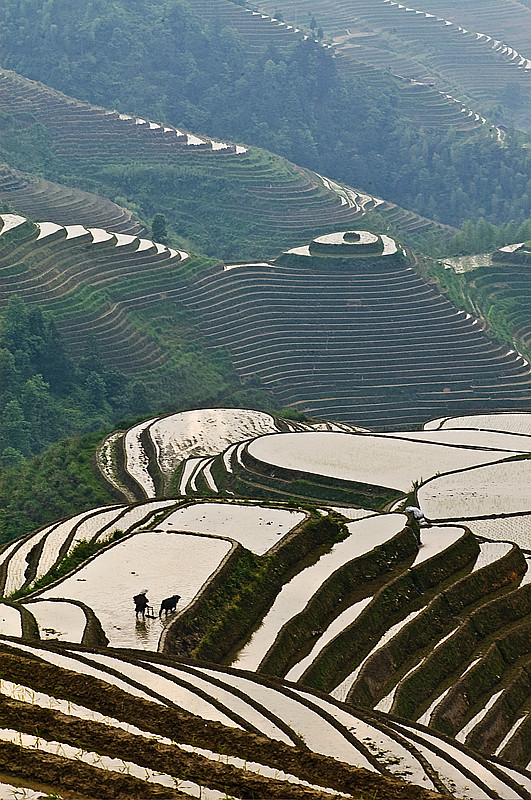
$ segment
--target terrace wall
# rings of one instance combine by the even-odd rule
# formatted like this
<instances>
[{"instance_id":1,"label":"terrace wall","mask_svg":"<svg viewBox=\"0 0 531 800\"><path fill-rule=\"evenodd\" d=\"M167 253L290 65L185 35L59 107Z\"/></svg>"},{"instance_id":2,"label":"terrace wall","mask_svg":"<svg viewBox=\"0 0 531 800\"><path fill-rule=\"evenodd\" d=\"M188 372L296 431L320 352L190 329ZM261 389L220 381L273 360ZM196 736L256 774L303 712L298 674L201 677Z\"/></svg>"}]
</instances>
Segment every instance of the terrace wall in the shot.
<instances>
[{"instance_id":1,"label":"terrace wall","mask_svg":"<svg viewBox=\"0 0 531 800\"><path fill-rule=\"evenodd\" d=\"M300 569L300 562L309 558L315 558L323 547L329 546L341 536L342 524L329 516L312 518L301 523L280 545L273 554L258 559L239 545L232 557L213 578L206 592L201 593L193 605L171 623L165 634L163 645L165 652L180 656L191 654L195 657L222 663L239 644L248 637L251 631L268 610L286 579Z\"/></svg>"}]
</instances>

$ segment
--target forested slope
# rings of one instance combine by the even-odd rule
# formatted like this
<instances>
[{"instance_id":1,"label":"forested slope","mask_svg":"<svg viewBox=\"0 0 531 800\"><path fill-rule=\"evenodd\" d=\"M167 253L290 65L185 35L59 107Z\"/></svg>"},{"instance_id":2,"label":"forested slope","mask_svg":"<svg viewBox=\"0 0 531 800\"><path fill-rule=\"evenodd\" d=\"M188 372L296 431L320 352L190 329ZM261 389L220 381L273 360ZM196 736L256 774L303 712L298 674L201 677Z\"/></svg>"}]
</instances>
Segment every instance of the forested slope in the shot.
<instances>
[{"instance_id":1,"label":"forested slope","mask_svg":"<svg viewBox=\"0 0 531 800\"><path fill-rule=\"evenodd\" d=\"M6 0L0 51L1 63L82 99L183 126L197 132L266 147L301 164L447 224L458 226L466 219L482 216L497 224L515 220L518 225L529 216L529 154L511 134L499 142L499 133L486 124L465 135L451 125L432 125L440 110L428 104L426 125L408 109L402 80L393 76L386 66L374 72L361 66L346 69L320 44L288 29L279 38L231 28L213 6L195 3L190 7L173 0L157 3L144 0L127 5L120 0L101 0L96 4L60 4L55 0L35 6L24 0ZM292 6L283 4L286 18ZM308 14L297 11L299 21ZM256 14L254 26L263 20ZM326 5L320 15L325 20Z\"/></svg>"},{"instance_id":2,"label":"forested slope","mask_svg":"<svg viewBox=\"0 0 531 800\"><path fill-rule=\"evenodd\" d=\"M462 2L458 0L435 0L407 5L389 0L377 0L369 3L364 0L354 0L347 4L332 0L316 0L309 14L305 4L297 0L288 0L281 4L285 20L298 20L300 25L311 22L325 32L326 41L333 41L340 58L341 68L354 71L361 70L370 78L371 71L387 70L416 85L412 92L421 102L423 93L429 95L430 87L446 92L470 105L493 122L529 132L531 121L529 110L531 79L529 68L531 52L531 15L529 9L516 0L489 0L482 4ZM271 14L278 8L271 0L265 0L259 5Z\"/></svg>"},{"instance_id":3,"label":"forested slope","mask_svg":"<svg viewBox=\"0 0 531 800\"><path fill-rule=\"evenodd\" d=\"M169 125L83 103L7 70L0 70L0 96L9 113L4 114L5 129L0 152L13 167L40 172L47 177L113 197L121 203L128 202L147 220L163 209L177 234L191 238L195 249L201 248L216 256L246 258L278 253L279 248L299 243L309 236L347 226L365 216L370 217L363 224L394 226L405 234L434 231L446 240L454 230L401 209L377 197L351 188L291 163L267 151L197 135Z\"/></svg>"}]
</instances>

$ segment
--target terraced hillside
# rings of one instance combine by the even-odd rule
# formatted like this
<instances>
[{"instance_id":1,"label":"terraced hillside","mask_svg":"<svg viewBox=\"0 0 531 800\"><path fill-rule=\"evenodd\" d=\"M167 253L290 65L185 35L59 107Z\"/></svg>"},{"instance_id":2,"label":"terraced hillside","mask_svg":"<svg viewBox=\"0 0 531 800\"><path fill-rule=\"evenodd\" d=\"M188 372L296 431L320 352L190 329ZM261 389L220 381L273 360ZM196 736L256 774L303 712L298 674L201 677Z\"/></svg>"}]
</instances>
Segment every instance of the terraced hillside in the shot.
<instances>
[{"instance_id":1,"label":"terraced hillside","mask_svg":"<svg viewBox=\"0 0 531 800\"><path fill-rule=\"evenodd\" d=\"M460 295L464 302L471 303L499 335L527 356L531 358L531 326L530 319L531 297L531 242L520 242L503 247L491 254L485 254L483 265L477 267L473 258L460 261L449 260L449 265L459 273L451 282L455 285L456 297Z\"/></svg>"},{"instance_id":2,"label":"terraced hillside","mask_svg":"<svg viewBox=\"0 0 531 800\"><path fill-rule=\"evenodd\" d=\"M384 513L347 504L314 506L229 499L163 499L99 508L62 521L8 544L0 554L0 575L4 597L0 617L3 731L0 752L4 782L39 777L43 789L54 790L61 773L61 791L91 785L85 796L193 796L201 798L244 797L253 792L269 797L379 796L391 800L452 796L465 799L528 798L531 788L529 730L530 531L517 545L505 528L502 538L468 528L466 499L487 507L496 493L496 513L523 514L531 438L529 413L432 420L423 431L376 435L322 423L321 430L241 409L209 409L153 420L148 427L161 464L186 464L196 453L217 451L229 477L246 470L246 452L256 445L295 481L297 466L282 466L278 454L293 461L300 451L307 482L323 480L334 462L337 475L395 490L395 509ZM435 497L454 507L454 521L434 520L429 489L433 481L447 484ZM504 481L495 477L477 500L472 473L496 469L498 477L513 466L519 469ZM130 597L146 585L155 614L135 619ZM417 492L421 507L406 507L418 471L433 475ZM157 614L160 599L178 591L176 612ZM71 561L82 544L86 560ZM142 436L136 435L139 462Z\"/></svg>"},{"instance_id":3,"label":"terraced hillside","mask_svg":"<svg viewBox=\"0 0 531 800\"><path fill-rule=\"evenodd\" d=\"M143 499L171 492L181 495L198 492L195 482L196 473L204 481L209 466L217 455L227 449L231 450L243 440L279 431L358 430L352 426L329 423L304 423L273 416L268 413L243 409L199 409L194 411L181 412L145 421L124 432L114 432L100 445L98 462L100 470L105 479L127 499ZM177 486L175 479L176 471L181 472Z\"/></svg>"},{"instance_id":4,"label":"terraced hillside","mask_svg":"<svg viewBox=\"0 0 531 800\"><path fill-rule=\"evenodd\" d=\"M246 50L251 53L258 54L268 47L272 47L281 52L289 51L292 47L295 40L308 38L308 34L304 31L279 19L224 0L193 0L191 5L195 13L209 20L215 18L221 26L226 26L235 30L245 44Z\"/></svg>"},{"instance_id":5,"label":"terraced hillside","mask_svg":"<svg viewBox=\"0 0 531 800\"><path fill-rule=\"evenodd\" d=\"M364 74L369 78L373 69L390 71L409 80L418 81L424 93L430 86L472 103L484 113L493 110L493 100L502 100L508 87L518 87L517 91L528 97L531 83L531 9L513 0L490 0L488 4L450 3L435 0L412 6L388 0L353 0L347 4L334 0L320 0L312 5L311 12L330 40L334 42L346 69L357 71L365 65ZM529 104L524 101L515 107L505 107L503 118L496 120L511 125L515 123L524 130L530 130ZM299 0L288 0L281 6L286 21L308 22L308 7ZM275 14L276 5L266 0L259 5L266 13ZM429 103L425 106L426 120L431 112Z\"/></svg>"},{"instance_id":6,"label":"terraced hillside","mask_svg":"<svg viewBox=\"0 0 531 800\"><path fill-rule=\"evenodd\" d=\"M155 368L170 358L168 347L154 339L133 314L174 299L190 310L213 349L222 347L231 353L238 373L246 381L259 379L282 403L351 424L381 428L411 425L448 412L521 407L530 396L529 365L520 355L488 340L473 317L457 310L431 286L423 282L411 266L415 262L392 238L361 231L325 235L285 253L276 262L214 266L202 258L132 234L113 233L102 228L44 222L34 223L18 214L0 214L0 264L2 279L0 306L16 295L28 303L45 303L73 354L83 356L95 340L106 363L132 373Z\"/></svg>"},{"instance_id":7,"label":"terraced hillside","mask_svg":"<svg viewBox=\"0 0 531 800\"><path fill-rule=\"evenodd\" d=\"M56 775L61 774L61 796L68 797L68 790L83 790L84 796L167 798L187 797L216 798L254 795L312 799L342 796L357 798L369 792L388 800L420 800L448 796L490 798L494 787L499 798L526 798L526 774L493 760L489 761L422 728L374 715L358 714L309 691L298 692L279 683L260 680L249 674L119 651L104 652L27 645L3 638L1 660L4 675L2 766L10 775L29 777L39 769L42 788L58 788ZM406 774L409 784L399 779Z\"/></svg>"},{"instance_id":8,"label":"terraced hillside","mask_svg":"<svg viewBox=\"0 0 531 800\"><path fill-rule=\"evenodd\" d=\"M155 179L164 195L164 212L181 235L188 236L216 256L231 254L245 257L272 252L322 231L343 227L376 209L396 227L406 230L429 230L436 224L380 200L330 181L266 152L181 131L173 126L107 110L79 102L7 70L0 72L0 100L11 111L5 141L8 152L10 137L23 138L27 130L45 130L41 152L45 177L108 194L135 198L147 220L161 208L152 190Z\"/></svg>"},{"instance_id":9,"label":"terraced hillside","mask_svg":"<svg viewBox=\"0 0 531 800\"><path fill-rule=\"evenodd\" d=\"M151 369L168 360L168 352L155 343L130 316L130 307L145 304L145 295L149 292L151 301L164 299L167 289L181 283L190 263L191 274L203 265L201 259L190 260L189 254L132 234L112 233L101 228L87 228L80 224L63 226L53 222L34 223L18 214L0 214L0 272L1 278L0 307L5 306L11 297L18 296L28 303L45 303L47 311L52 311L58 327L73 353L78 356L86 354L93 341L97 342L107 363L128 371Z\"/></svg>"},{"instance_id":10,"label":"terraced hillside","mask_svg":"<svg viewBox=\"0 0 531 800\"><path fill-rule=\"evenodd\" d=\"M361 77L376 88L384 81L388 85L391 78L389 71L391 64L397 96L398 107L403 115L426 127L450 127L462 132L475 130L486 122L485 118L451 94L449 84L446 92L429 82L424 82L426 75L418 73L419 66L411 59L395 52L382 45L374 31L360 32L355 35L339 35L332 40L319 41L323 48L334 50L339 68ZM197 15L207 21L217 20L236 30L248 54L262 54L268 47L273 47L281 53L287 52L302 37L313 37L317 34L308 27L315 14L302 7L293 7L292 26L272 16L278 9L268 8L269 14L263 14L227 0L192 0L191 5ZM318 13L319 26L325 18L328 24L329 17ZM297 22L306 32L296 27ZM335 10L328 13L332 19Z\"/></svg>"},{"instance_id":11,"label":"terraced hillside","mask_svg":"<svg viewBox=\"0 0 531 800\"><path fill-rule=\"evenodd\" d=\"M134 219L130 211L100 196L54 183L38 177L22 173L4 164L0 164L0 200L8 203L23 214L35 221L46 221L52 219L61 225L80 225L106 228L116 233L124 234L143 235L146 229Z\"/></svg>"},{"instance_id":12,"label":"terraced hillside","mask_svg":"<svg viewBox=\"0 0 531 800\"><path fill-rule=\"evenodd\" d=\"M224 270L204 277L179 296L183 303L200 315L202 328L215 347L223 346L232 353L235 365L243 379L257 378L287 405L293 405L314 415L378 429L413 426L434 415L486 409L519 408L529 400L529 363L518 354L492 342L485 336L477 319L457 310L432 287L421 280L412 267L413 261L391 238L359 231L320 237L307 246L292 249L271 263L227 265Z\"/></svg>"},{"instance_id":13,"label":"terraced hillside","mask_svg":"<svg viewBox=\"0 0 531 800\"><path fill-rule=\"evenodd\" d=\"M104 653L71 648L59 651L51 646L27 647L3 638L2 666L11 679L5 681L6 697L3 715L6 731L2 751L27 767L43 765L42 779L61 768L68 775L64 788L92 780L92 791L97 788L114 797L119 787L131 796L196 797L214 798L258 793L268 797L321 798L335 796L341 791L356 799L370 791L384 798L425 800L445 796L488 798L495 789L499 798L526 798L527 775L496 760L488 761L417 726L365 713L357 713L319 695L257 678L247 673L182 663L159 657L142 658L119 651ZM16 714L22 719L18 741L7 728ZM69 690L69 703L61 699L61 690L50 686L52 676ZM107 685L118 674L123 675L115 689ZM29 726L39 727L39 746ZM200 686L202 697L192 698ZM198 700L205 710L198 715ZM209 696L212 700L210 714L207 708ZM303 734L310 745L300 742ZM399 780L405 774L409 784Z\"/></svg>"}]
</instances>

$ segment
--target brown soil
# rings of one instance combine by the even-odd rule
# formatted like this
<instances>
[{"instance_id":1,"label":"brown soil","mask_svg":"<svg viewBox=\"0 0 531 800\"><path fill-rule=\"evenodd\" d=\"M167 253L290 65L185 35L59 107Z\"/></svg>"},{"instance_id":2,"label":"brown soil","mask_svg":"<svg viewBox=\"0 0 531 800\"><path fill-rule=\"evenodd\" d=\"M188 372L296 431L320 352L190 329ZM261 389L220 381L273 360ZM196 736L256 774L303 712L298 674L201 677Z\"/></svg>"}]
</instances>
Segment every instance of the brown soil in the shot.
<instances>
[{"instance_id":1,"label":"brown soil","mask_svg":"<svg viewBox=\"0 0 531 800\"><path fill-rule=\"evenodd\" d=\"M4 678L80 704L170 739L268 765L297 776L307 781L365 798L376 797L380 800L431 800L442 796L419 787L348 765L299 747L294 747L241 730L231 728L132 696L98 679L54 667L24 654L9 652L4 646L0 651L0 675ZM144 740L140 748L138 737L119 730L69 717L61 713L3 698L0 704L0 725L34 733L36 726L42 738L53 738L104 754L129 760L178 776L201 782L242 798L303 798L323 800L323 793L250 774L245 774L233 767L179 751L170 746ZM136 799L182 797L181 793L147 784L129 776L106 772L80 763L2 743L0 747L0 769L10 774L36 779L57 787L72 788L87 797Z\"/></svg>"},{"instance_id":2,"label":"brown soil","mask_svg":"<svg viewBox=\"0 0 531 800\"><path fill-rule=\"evenodd\" d=\"M86 800L135 800L150 800L157 798L168 800L189 800L189 795L163 787L149 784L130 776L103 770L70 759L0 741L0 769L7 773L24 778L33 779L37 776L60 792L63 788L76 790Z\"/></svg>"},{"instance_id":3,"label":"brown soil","mask_svg":"<svg viewBox=\"0 0 531 800\"><path fill-rule=\"evenodd\" d=\"M23 779L19 776L0 771L0 783L10 784L17 788L24 789L29 789L35 792L41 792L44 797L57 793L57 787L46 784L41 781L30 778ZM61 791L62 800L91 800L78 792L68 790L62 786ZM24 795L21 790L21 800L23 799Z\"/></svg>"}]
</instances>

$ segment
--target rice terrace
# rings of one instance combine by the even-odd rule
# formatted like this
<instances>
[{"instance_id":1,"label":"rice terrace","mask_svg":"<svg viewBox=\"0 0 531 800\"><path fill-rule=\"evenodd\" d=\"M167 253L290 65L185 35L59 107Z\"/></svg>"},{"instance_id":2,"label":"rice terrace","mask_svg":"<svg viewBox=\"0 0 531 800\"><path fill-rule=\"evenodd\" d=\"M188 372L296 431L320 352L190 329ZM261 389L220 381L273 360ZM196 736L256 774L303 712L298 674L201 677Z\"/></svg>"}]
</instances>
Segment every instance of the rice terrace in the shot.
<instances>
[{"instance_id":1,"label":"rice terrace","mask_svg":"<svg viewBox=\"0 0 531 800\"><path fill-rule=\"evenodd\" d=\"M261 1L229 0L2 0L0 20L0 792L2 800L297 799L408 800L531 800L531 0L429 0L415 7L388 0Z\"/></svg>"}]
</instances>

